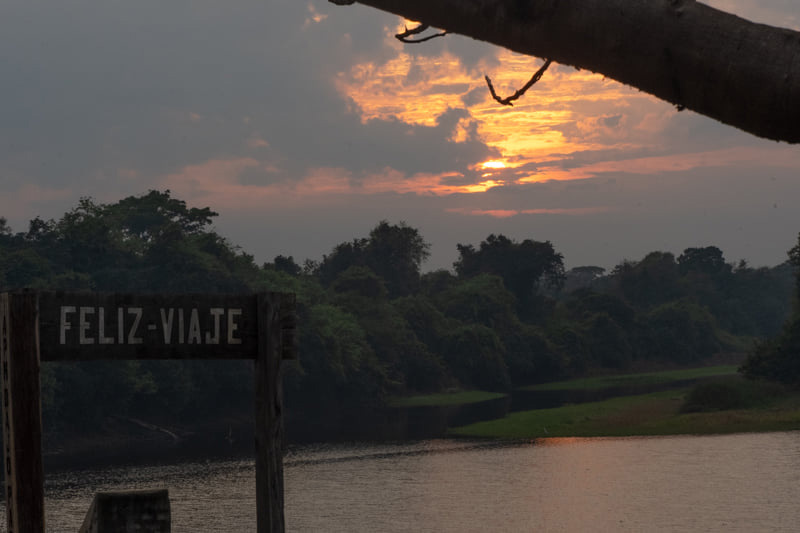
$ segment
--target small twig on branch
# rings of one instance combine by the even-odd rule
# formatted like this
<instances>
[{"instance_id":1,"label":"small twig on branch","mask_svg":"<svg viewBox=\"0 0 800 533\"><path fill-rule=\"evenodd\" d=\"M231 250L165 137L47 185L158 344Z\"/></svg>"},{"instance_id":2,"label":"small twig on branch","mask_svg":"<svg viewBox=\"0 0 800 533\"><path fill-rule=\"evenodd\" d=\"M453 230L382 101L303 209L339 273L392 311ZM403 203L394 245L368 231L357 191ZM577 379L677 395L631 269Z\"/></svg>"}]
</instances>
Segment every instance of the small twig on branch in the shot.
<instances>
[{"instance_id":1,"label":"small twig on branch","mask_svg":"<svg viewBox=\"0 0 800 533\"><path fill-rule=\"evenodd\" d=\"M543 65L522 88L518 90L512 95L505 98L498 96L488 75L485 78L492 96L496 101L503 105L513 106L513 101L519 98L532 86L541 79L542 76L553 61L550 59L546 59Z\"/></svg>"},{"instance_id":2,"label":"small twig on branch","mask_svg":"<svg viewBox=\"0 0 800 533\"><path fill-rule=\"evenodd\" d=\"M406 26L404 32L395 35L396 38L402 42L412 44L425 42L434 38L444 36L448 33L446 30L439 33L416 39L409 39L410 36L420 34L429 28L429 25L425 24L421 24L416 27L409 30Z\"/></svg>"}]
</instances>

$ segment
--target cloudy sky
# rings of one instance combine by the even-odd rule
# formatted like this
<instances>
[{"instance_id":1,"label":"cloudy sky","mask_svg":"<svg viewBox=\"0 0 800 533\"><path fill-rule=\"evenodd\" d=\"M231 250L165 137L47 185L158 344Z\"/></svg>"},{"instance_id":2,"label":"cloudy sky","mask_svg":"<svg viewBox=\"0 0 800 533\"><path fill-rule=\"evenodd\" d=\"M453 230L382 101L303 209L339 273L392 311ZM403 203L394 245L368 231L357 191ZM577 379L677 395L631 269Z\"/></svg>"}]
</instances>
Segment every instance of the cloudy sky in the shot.
<instances>
[{"instance_id":1,"label":"cloudy sky","mask_svg":"<svg viewBox=\"0 0 800 533\"><path fill-rule=\"evenodd\" d=\"M589 264L612 267L623 259L637 260L652 250L679 252L690 246L718 245L730 261L745 259L755 266L781 263L800 230L800 147L761 140L587 72L557 65L512 108L493 103L482 77L490 74L500 94L509 94L526 82L542 61L452 34L420 45L403 45L391 36L404 26L404 20L363 6L338 7L323 0L104 0L2 0L0 8L0 212L18 232L34 217L57 218L86 195L107 203L154 189L168 189L191 205L217 210L216 230L263 262L279 254L318 259L339 242L366 235L379 220L407 221L433 245L427 269L449 267L456 257L456 243L477 243L492 233L552 242L570 267ZM762 22L800 30L800 9L795 0L714 0L711 5Z\"/></svg>"}]
</instances>

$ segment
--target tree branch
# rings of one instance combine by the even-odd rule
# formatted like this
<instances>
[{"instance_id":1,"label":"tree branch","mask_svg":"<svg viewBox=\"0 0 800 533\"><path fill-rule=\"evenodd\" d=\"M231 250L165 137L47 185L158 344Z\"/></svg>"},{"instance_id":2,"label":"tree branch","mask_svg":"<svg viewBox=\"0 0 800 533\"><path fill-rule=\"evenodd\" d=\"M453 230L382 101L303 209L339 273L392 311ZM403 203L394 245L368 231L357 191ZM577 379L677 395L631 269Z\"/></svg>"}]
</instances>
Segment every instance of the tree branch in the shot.
<instances>
[{"instance_id":1,"label":"tree branch","mask_svg":"<svg viewBox=\"0 0 800 533\"><path fill-rule=\"evenodd\" d=\"M452 0L357 0L364 4L414 20L424 20L432 26L492 43L522 54L550 58L558 63L592 71L639 89L677 106L682 106L758 136L795 143L800 142L800 32L754 23L691 0Z\"/></svg>"},{"instance_id":2,"label":"tree branch","mask_svg":"<svg viewBox=\"0 0 800 533\"><path fill-rule=\"evenodd\" d=\"M521 97L532 86L539 81L553 60L547 59L543 65L522 88L518 90L512 95L505 98L501 98L496 93L493 85L488 75L484 76L492 96L496 101L503 105L513 106L513 101Z\"/></svg>"},{"instance_id":3,"label":"tree branch","mask_svg":"<svg viewBox=\"0 0 800 533\"><path fill-rule=\"evenodd\" d=\"M409 37L423 32L429 28L429 25L425 24L419 24L417 27L410 29L406 27L404 32L395 35L396 38L402 42L410 44L422 43L437 37L441 37L446 35L448 31L445 31L417 39L409 39Z\"/></svg>"}]
</instances>

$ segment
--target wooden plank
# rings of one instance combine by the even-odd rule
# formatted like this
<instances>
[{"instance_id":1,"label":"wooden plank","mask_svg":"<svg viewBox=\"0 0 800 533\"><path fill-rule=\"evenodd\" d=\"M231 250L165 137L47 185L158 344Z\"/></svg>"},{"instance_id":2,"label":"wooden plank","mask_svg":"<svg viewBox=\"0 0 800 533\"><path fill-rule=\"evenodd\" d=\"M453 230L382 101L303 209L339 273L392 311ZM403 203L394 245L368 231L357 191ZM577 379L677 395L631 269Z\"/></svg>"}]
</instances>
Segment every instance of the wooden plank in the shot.
<instances>
[{"instance_id":1,"label":"wooden plank","mask_svg":"<svg viewBox=\"0 0 800 533\"><path fill-rule=\"evenodd\" d=\"M251 295L149 295L54 292L43 292L39 294L40 306L40 330L42 361L120 359L255 359L258 351L256 297Z\"/></svg>"},{"instance_id":2,"label":"wooden plank","mask_svg":"<svg viewBox=\"0 0 800 533\"><path fill-rule=\"evenodd\" d=\"M41 442L42 431L39 371L40 367L39 351L37 298L34 292L0 293L0 366L2 370L2 387L3 435L5 458L5 489L8 533L45 532L43 477Z\"/></svg>"},{"instance_id":3,"label":"wooden plank","mask_svg":"<svg viewBox=\"0 0 800 533\"><path fill-rule=\"evenodd\" d=\"M109 491L100 491L96 493L81 527L77 533L131 532L136 531L152 533L169 533L171 529L171 510L168 489L164 488Z\"/></svg>"},{"instance_id":4,"label":"wooden plank","mask_svg":"<svg viewBox=\"0 0 800 533\"><path fill-rule=\"evenodd\" d=\"M295 294L291 294L283 293L280 298L280 317L281 339L281 358L285 360L297 359L298 346L297 325L297 306Z\"/></svg>"},{"instance_id":5,"label":"wooden plank","mask_svg":"<svg viewBox=\"0 0 800 533\"><path fill-rule=\"evenodd\" d=\"M283 459L282 386L280 377L281 365L281 342L280 313L281 295L276 293L266 293L257 295L258 321L259 332L258 355L255 362L255 422L256 444L256 483L257 533L283 533L285 529L284 520Z\"/></svg>"}]
</instances>

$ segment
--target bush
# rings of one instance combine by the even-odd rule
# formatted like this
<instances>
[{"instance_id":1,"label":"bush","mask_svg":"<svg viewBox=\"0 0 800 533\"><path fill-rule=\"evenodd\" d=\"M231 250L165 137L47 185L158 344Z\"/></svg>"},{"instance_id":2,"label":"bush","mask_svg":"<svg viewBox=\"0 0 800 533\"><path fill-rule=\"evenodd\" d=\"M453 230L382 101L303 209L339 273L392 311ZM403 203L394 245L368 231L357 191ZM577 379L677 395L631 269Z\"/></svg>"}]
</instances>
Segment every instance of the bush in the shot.
<instances>
[{"instance_id":1,"label":"bush","mask_svg":"<svg viewBox=\"0 0 800 533\"><path fill-rule=\"evenodd\" d=\"M745 380L739 377L717 380L697 385L689 394L680 410L683 413L716 411L757 407L771 403L785 394L786 389L778 384L762 381L753 381Z\"/></svg>"}]
</instances>

